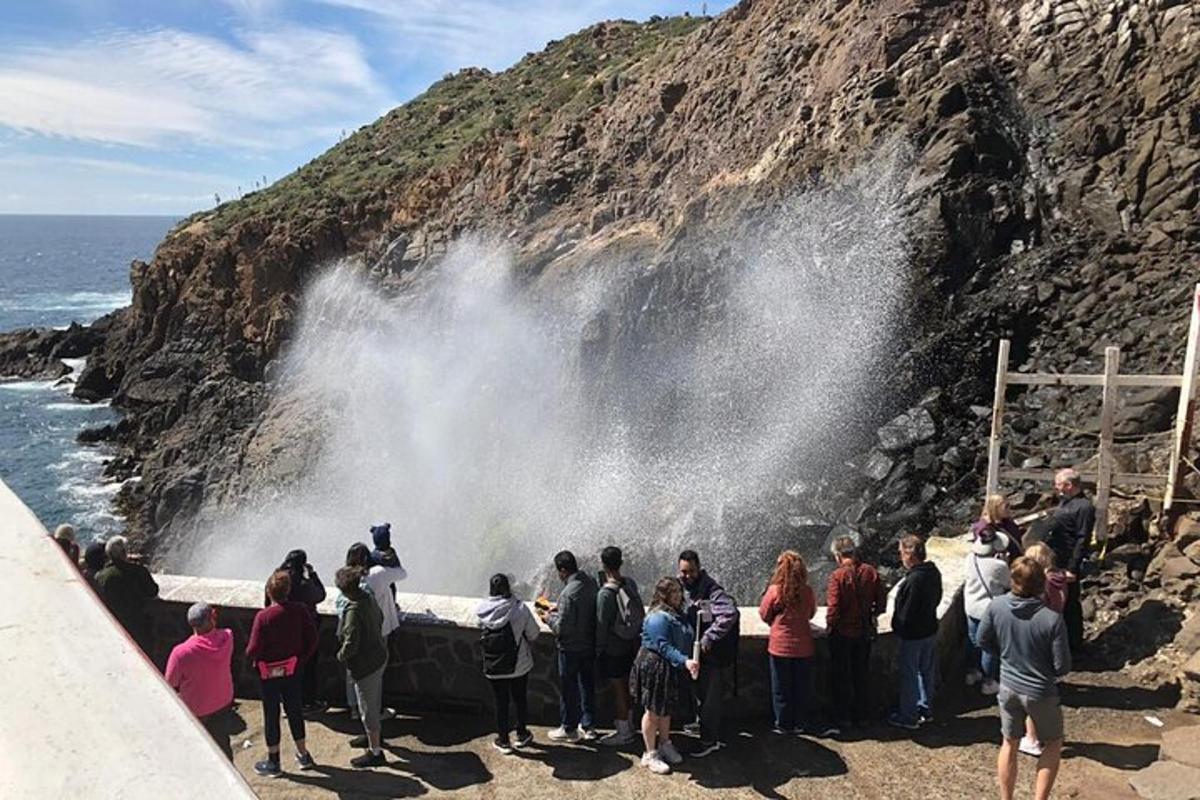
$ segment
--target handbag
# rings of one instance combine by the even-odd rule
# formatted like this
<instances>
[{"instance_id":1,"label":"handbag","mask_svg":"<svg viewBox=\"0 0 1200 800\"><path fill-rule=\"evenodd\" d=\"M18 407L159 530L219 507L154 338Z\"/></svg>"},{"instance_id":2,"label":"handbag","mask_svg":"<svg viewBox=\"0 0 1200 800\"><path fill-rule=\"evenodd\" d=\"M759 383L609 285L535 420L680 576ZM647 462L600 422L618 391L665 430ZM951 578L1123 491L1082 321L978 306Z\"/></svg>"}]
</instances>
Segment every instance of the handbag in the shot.
<instances>
[{"instance_id":1,"label":"handbag","mask_svg":"<svg viewBox=\"0 0 1200 800\"><path fill-rule=\"evenodd\" d=\"M297 665L299 660L298 656L293 656L287 659L269 662L263 661L257 662L258 669L261 680L266 680L289 677L295 674Z\"/></svg>"}]
</instances>

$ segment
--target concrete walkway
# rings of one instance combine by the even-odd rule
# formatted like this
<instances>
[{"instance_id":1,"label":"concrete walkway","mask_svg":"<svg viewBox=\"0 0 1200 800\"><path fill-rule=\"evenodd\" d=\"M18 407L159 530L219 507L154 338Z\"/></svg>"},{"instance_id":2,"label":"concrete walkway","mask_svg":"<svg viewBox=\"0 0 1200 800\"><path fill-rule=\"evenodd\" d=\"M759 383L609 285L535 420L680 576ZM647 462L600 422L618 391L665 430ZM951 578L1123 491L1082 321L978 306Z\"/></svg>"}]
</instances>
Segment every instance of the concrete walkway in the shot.
<instances>
[{"instance_id":1,"label":"concrete walkway","mask_svg":"<svg viewBox=\"0 0 1200 800\"><path fill-rule=\"evenodd\" d=\"M248 728L234 740L237 764L261 798L330 798L453 797L526 800L569 798L691 798L699 795L730 798L917 798L923 800L995 797L994 768L999 737L997 713L989 702L968 690L948 687L941 701L946 714L911 737L881 725L854 739L783 738L769 734L763 727L740 730L728 749L705 760L688 760L670 777L653 776L639 766L634 747L620 753L597 747L552 745L545 739L545 728L535 728L536 747L508 757L490 748L489 720L481 716L407 715L385 723L387 767L364 772L349 768L348 737L361 731L343 712L322 714L309 724L309 746L321 766L307 773L296 772L285 732L285 777L268 781L252 775L252 763L262 755L261 712L257 702L247 701L239 708ZM1162 731L1195 723L1195 718L1162 709L1175 702L1169 689L1154 691L1123 684L1113 676L1075 673L1066 689L1067 745L1055 797L1136 799L1128 784L1130 774L1156 760ZM1035 760L1022 756L1019 797L1029 797ZM681 735L676 739L685 756L693 741ZM1153 714L1167 723L1163 730L1144 720Z\"/></svg>"}]
</instances>

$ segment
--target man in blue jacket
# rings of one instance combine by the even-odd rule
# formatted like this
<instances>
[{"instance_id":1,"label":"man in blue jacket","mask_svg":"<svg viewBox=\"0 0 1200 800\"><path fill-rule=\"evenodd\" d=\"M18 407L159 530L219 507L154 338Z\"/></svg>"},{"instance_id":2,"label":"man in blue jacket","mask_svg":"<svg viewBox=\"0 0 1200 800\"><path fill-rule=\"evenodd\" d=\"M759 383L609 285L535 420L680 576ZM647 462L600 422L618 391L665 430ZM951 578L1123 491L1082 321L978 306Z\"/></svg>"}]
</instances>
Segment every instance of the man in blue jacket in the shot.
<instances>
[{"instance_id":1,"label":"man in blue jacket","mask_svg":"<svg viewBox=\"0 0 1200 800\"><path fill-rule=\"evenodd\" d=\"M698 554L693 550L685 550L679 554L679 578L685 589L684 612L693 630L703 630L700 641L701 651L699 677L695 684L695 693L698 706L700 745L691 755L697 759L711 754L725 746L720 738L723 700L736 662L739 637L740 615L735 599L701 568Z\"/></svg>"}]
</instances>

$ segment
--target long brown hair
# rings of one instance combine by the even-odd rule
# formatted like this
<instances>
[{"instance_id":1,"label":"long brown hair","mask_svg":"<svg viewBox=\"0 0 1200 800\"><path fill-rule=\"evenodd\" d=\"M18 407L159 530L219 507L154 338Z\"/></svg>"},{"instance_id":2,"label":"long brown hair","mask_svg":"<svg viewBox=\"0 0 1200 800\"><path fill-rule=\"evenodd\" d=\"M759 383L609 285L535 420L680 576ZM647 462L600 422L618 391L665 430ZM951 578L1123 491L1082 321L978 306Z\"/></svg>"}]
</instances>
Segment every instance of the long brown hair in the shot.
<instances>
[{"instance_id":1,"label":"long brown hair","mask_svg":"<svg viewBox=\"0 0 1200 800\"><path fill-rule=\"evenodd\" d=\"M792 550L785 550L778 556L775 569L769 584L778 586L780 602L786 607L797 607L803 602L804 590L808 585L808 572L806 564L800 554Z\"/></svg>"},{"instance_id":2,"label":"long brown hair","mask_svg":"<svg viewBox=\"0 0 1200 800\"><path fill-rule=\"evenodd\" d=\"M664 610L670 613L676 613L680 610L670 603L671 596L677 593L682 598L683 591L681 583L675 577L663 577L656 583L650 610Z\"/></svg>"}]
</instances>

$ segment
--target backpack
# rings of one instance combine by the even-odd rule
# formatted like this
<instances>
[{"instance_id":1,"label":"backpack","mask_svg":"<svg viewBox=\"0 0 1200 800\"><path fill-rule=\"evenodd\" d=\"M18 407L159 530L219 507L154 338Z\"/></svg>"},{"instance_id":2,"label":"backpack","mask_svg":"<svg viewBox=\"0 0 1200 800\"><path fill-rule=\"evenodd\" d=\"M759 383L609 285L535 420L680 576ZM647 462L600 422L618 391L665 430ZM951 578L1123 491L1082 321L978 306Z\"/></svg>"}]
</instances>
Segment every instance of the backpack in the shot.
<instances>
[{"instance_id":1,"label":"backpack","mask_svg":"<svg viewBox=\"0 0 1200 800\"><path fill-rule=\"evenodd\" d=\"M484 676L491 676L510 675L515 671L518 657L518 643L513 632L511 621L497 628L484 628L481 634L481 645Z\"/></svg>"},{"instance_id":2,"label":"backpack","mask_svg":"<svg viewBox=\"0 0 1200 800\"><path fill-rule=\"evenodd\" d=\"M645 616L645 611L643 603L640 597L635 591L630 591L627 582L623 581L616 589L606 585L603 589L614 593L617 607L617 614L612 630L615 637L623 641L640 641L642 627Z\"/></svg>"}]
</instances>

